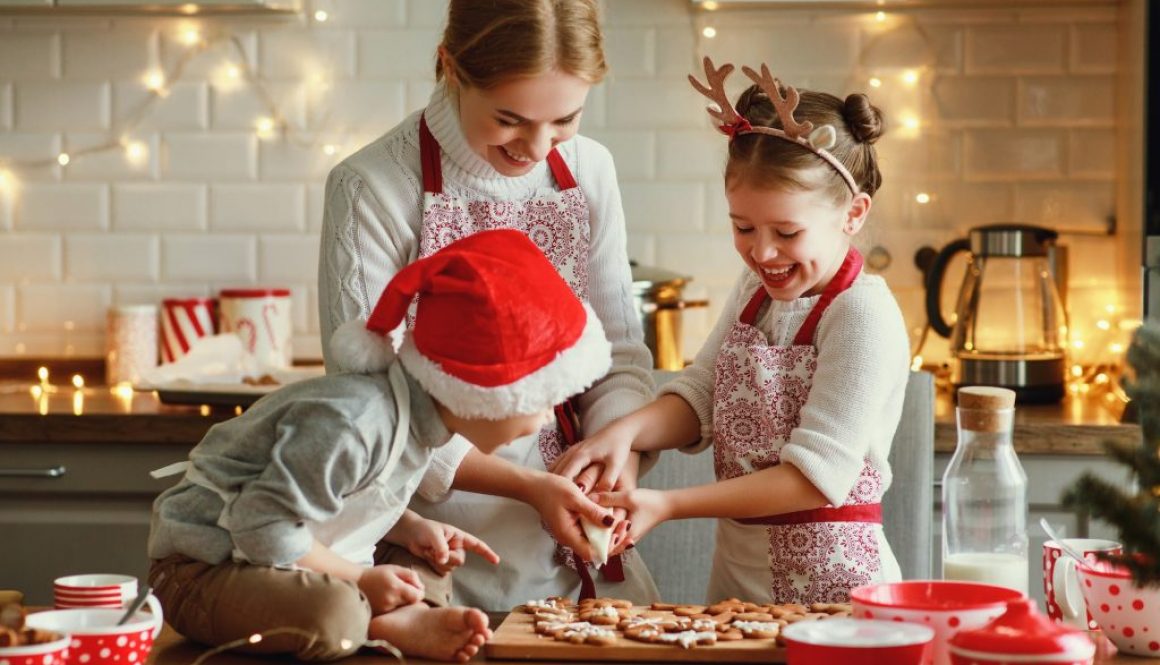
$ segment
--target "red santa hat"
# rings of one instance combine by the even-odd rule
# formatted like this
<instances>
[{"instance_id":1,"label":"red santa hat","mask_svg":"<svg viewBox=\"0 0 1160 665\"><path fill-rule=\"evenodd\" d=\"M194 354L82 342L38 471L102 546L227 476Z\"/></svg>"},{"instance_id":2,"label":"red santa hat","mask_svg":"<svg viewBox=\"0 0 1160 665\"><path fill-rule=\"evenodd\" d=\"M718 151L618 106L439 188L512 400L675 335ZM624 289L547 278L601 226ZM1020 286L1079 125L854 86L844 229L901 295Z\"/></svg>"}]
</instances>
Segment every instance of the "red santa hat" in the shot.
<instances>
[{"instance_id":1,"label":"red santa hat","mask_svg":"<svg viewBox=\"0 0 1160 665\"><path fill-rule=\"evenodd\" d=\"M367 321L350 321L335 330L330 342L332 357L342 371L367 373L385 371L396 358L389 333L401 324L414 297L419 296L413 329L406 331L397 358L430 395L460 417L495 419L538 412L560 403L583 390L606 374L611 364L611 346L595 313L578 299L544 254L520 231L507 229L478 232L404 268L391 280Z\"/></svg>"}]
</instances>

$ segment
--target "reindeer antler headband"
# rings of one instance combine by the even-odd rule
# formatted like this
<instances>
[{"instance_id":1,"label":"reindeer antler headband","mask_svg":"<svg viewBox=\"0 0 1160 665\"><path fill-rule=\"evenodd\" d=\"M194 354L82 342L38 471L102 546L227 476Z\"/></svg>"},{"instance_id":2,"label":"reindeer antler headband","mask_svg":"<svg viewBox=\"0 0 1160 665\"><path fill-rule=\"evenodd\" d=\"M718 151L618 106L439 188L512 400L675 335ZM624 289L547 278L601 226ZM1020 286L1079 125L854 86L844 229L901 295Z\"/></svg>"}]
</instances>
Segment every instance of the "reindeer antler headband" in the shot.
<instances>
[{"instance_id":1,"label":"reindeer antler headband","mask_svg":"<svg viewBox=\"0 0 1160 665\"><path fill-rule=\"evenodd\" d=\"M705 56L704 63L707 86L701 83L692 75L687 76L694 89L715 103L707 107L708 114L721 123L718 129L733 139L738 135L756 133L772 136L795 143L812 152L829 164L843 179L853 194L857 195L860 191L850 171L828 150L836 146L837 136L835 128L828 124L815 128L811 122L797 122L793 115L800 100L799 91L774 79L765 63L761 67L760 74L745 65L741 70L768 95L781 121L783 129L761 126L753 127L746 118L736 112L726 95L724 81L735 68L731 63L715 68L710 58Z\"/></svg>"}]
</instances>

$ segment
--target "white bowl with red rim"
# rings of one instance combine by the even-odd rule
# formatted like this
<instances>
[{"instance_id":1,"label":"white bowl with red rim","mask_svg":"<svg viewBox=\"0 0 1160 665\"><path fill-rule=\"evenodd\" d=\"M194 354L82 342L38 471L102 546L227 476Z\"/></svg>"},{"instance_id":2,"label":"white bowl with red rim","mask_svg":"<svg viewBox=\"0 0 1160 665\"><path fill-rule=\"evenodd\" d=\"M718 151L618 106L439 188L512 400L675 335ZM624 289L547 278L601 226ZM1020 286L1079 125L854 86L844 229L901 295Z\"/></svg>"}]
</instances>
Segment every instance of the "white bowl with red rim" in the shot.
<instances>
[{"instance_id":1,"label":"white bowl with red rim","mask_svg":"<svg viewBox=\"0 0 1160 665\"><path fill-rule=\"evenodd\" d=\"M1105 562L1098 562L1077 566L1076 570L1081 582L1080 586L1089 612L1108 638L1123 652L1143 656L1160 657L1160 587L1143 588L1135 584L1128 569Z\"/></svg>"},{"instance_id":2,"label":"white bowl with red rim","mask_svg":"<svg viewBox=\"0 0 1160 665\"><path fill-rule=\"evenodd\" d=\"M71 641L68 635L58 634L53 641L40 644L0 647L0 663L5 663L9 665L66 665Z\"/></svg>"},{"instance_id":3,"label":"white bowl with red rim","mask_svg":"<svg viewBox=\"0 0 1160 665\"><path fill-rule=\"evenodd\" d=\"M934 632L930 627L911 623L838 618L825 621L798 622L787 626L782 632L787 648L787 665L828 665L835 662L844 665L878 665L884 663L895 665L920 665L927 660Z\"/></svg>"},{"instance_id":4,"label":"white bowl with red rim","mask_svg":"<svg viewBox=\"0 0 1160 665\"><path fill-rule=\"evenodd\" d=\"M1084 632L1074 628L1057 624L1051 618L1038 612L1035 601L1027 599L1009 602L1005 613L981 628L959 632L950 639L949 646L953 665L1091 665L1095 652L1095 645Z\"/></svg>"},{"instance_id":5,"label":"white bowl with red rim","mask_svg":"<svg viewBox=\"0 0 1160 665\"><path fill-rule=\"evenodd\" d=\"M162 629L162 615L139 611L124 625L116 625L125 611L119 609L97 608L71 608L29 614L26 619L26 625L32 628L63 633L71 636L70 651L65 665L141 665L145 663L155 639Z\"/></svg>"},{"instance_id":6,"label":"white bowl with red rim","mask_svg":"<svg viewBox=\"0 0 1160 665\"><path fill-rule=\"evenodd\" d=\"M929 663L936 665L950 665L948 641L957 632L982 626L1006 611L1007 603L1025 597L1021 592L1005 587L974 582L931 580L921 580L870 585L853 589L850 594L855 618L915 623L930 626L935 632Z\"/></svg>"}]
</instances>

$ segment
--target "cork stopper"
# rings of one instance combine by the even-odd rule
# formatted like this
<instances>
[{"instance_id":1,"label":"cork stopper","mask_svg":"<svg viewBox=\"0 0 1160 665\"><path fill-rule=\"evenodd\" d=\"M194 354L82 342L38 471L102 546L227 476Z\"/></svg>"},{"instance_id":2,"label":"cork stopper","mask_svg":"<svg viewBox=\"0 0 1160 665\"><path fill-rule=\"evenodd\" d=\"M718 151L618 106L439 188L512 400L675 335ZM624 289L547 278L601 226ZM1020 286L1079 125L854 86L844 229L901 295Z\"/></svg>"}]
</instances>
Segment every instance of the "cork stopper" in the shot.
<instances>
[{"instance_id":1,"label":"cork stopper","mask_svg":"<svg viewBox=\"0 0 1160 665\"><path fill-rule=\"evenodd\" d=\"M1016 395L1014 391L1003 388L979 386L960 387L958 395L959 423L963 429L980 432L1002 432L1010 427L1011 420L1008 411L1014 408Z\"/></svg>"}]
</instances>

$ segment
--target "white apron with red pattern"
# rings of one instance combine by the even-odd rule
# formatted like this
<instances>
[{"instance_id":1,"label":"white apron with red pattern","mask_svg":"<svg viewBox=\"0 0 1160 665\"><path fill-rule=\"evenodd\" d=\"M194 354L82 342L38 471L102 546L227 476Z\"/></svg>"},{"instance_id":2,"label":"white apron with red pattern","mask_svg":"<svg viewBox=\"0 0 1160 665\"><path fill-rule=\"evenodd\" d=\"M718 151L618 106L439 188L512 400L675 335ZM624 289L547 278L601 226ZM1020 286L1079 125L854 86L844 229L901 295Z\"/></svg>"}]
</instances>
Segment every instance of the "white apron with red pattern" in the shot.
<instances>
[{"instance_id":1,"label":"white apron with red pattern","mask_svg":"<svg viewBox=\"0 0 1160 665\"><path fill-rule=\"evenodd\" d=\"M447 502L432 503L415 496L410 506L425 517L454 525L484 539L502 558L496 567L473 555L453 573L454 603L485 609L506 610L530 600L552 596L609 595L647 603L656 599L656 589L640 556L632 550L605 568L603 575L576 566L570 550L558 546L543 525L537 512L523 502L475 493L455 492ZM450 243L483 230L511 227L525 232L544 253L581 299L587 301L590 221L587 200L560 154L553 148L547 159L558 188L539 191L526 200L498 200L476 193L443 191L440 147L421 118L420 143L424 185L423 223L420 232L419 257L428 256ZM494 455L522 467L545 471L567 447L560 428L553 422L536 436L524 437L498 449Z\"/></svg>"},{"instance_id":2,"label":"white apron with red pattern","mask_svg":"<svg viewBox=\"0 0 1160 665\"><path fill-rule=\"evenodd\" d=\"M880 503L883 491L880 473L866 460L862 473L842 506L744 520L718 519L716 548L708 593L709 602L730 597L783 603L848 602L849 589L874 582L900 580L900 571L882 532ZM856 280L862 265L862 257L851 248L840 269L808 315L791 346L771 346L765 333L755 326L760 309L770 298L760 286L724 340L715 368L714 437L715 472L718 480L730 479L780 464L780 451L800 422L800 410L808 398L817 364L817 350L813 342L817 324L829 303Z\"/></svg>"}]
</instances>

